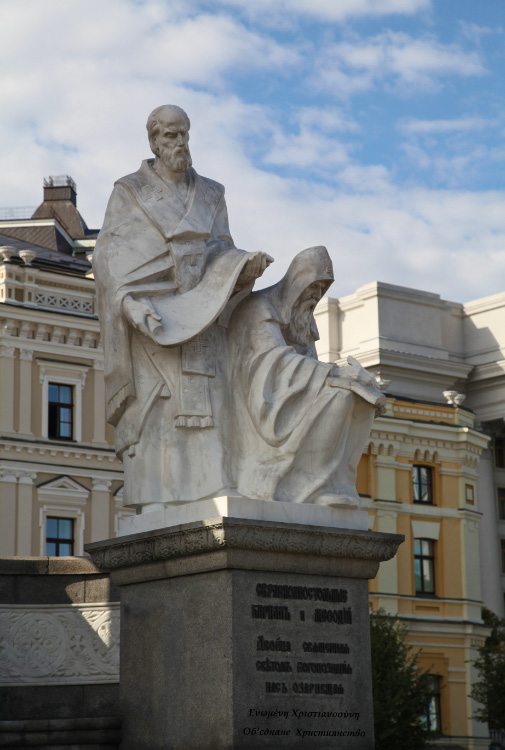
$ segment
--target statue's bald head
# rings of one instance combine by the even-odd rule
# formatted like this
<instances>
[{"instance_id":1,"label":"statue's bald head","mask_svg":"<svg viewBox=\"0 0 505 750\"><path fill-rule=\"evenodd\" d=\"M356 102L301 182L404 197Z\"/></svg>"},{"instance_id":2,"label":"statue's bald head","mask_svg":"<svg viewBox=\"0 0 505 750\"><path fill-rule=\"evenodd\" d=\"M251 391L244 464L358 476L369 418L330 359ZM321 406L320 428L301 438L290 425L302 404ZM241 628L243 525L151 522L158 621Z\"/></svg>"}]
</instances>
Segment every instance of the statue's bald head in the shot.
<instances>
[{"instance_id":1,"label":"statue's bald head","mask_svg":"<svg viewBox=\"0 0 505 750\"><path fill-rule=\"evenodd\" d=\"M154 109L150 114L147 120L146 127L148 132L149 142L154 154L157 154L153 147L155 137L159 132L162 122L165 123L173 121L182 120L186 121L188 130L190 127L190 121L188 116L184 110L178 106L168 104L170 105L162 105Z\"/></svg>"}]
</instances>

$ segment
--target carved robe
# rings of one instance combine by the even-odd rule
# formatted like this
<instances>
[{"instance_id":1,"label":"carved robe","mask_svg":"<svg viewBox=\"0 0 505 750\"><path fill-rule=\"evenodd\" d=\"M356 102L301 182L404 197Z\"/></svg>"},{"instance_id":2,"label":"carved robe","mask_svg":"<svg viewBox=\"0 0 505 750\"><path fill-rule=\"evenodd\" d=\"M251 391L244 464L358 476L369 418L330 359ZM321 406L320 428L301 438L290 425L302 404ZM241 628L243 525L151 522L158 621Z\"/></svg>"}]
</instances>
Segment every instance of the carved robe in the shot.
<instances>
[{"instance_id":1,"label":"carved robe","mask_svg":"<svg viewBox=\"0 0 505 750\"><path fill-rule=\"evenodd\" d=\"M105 220L94 251L93 264L105 353L105 378L108 421L115 426L115 447L125 467L125 504L181 502L204 498L227 490L230 482L224 447L226 427L222 414L226 396L226 327L231 309L251 288L238 289L237 280L250 254L235 248L229 230L223 186L188 169L189 182L187 199L184 203L175 190L152 170L152 160L144 160L138 172L117 180L108 205ZM150 339L137 331L126 319L122 307L126 295L149 303L162 318L162 327L152 326Z\"/></svg>"},{"instance_id":2,"label":"carved robe","mask_svg":"<svg viewBox=\"0 0 505 750\"><path fill-rule=\"evenodd\" d=\"M240 493L253 499L359 507L359 497L355 488L357 466L369 435L377 404L384 402L384 396L374 388L339 377L332 365L317 361L314 343L319 337L313 315L309 320L311 334L308 345L297 345L290 336L290 329L300 296L313 282L323 282L327 289L333 280L331 261L325 248L317 247L303 251L295 258L282 281L272 287L252 294L239 305L232 318L228 331L230 378L233 383L233 412L238 427L233 444L233 460L236 484Z\"/></svg>"}]
</instances>

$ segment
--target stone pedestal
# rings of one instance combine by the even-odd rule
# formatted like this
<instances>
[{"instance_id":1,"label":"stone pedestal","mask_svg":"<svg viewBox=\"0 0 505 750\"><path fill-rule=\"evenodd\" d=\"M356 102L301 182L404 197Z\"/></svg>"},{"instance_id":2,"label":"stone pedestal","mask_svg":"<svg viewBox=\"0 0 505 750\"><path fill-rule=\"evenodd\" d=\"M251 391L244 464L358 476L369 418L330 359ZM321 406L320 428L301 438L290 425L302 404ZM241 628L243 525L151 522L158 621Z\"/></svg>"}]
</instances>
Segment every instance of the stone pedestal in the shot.
<instances>
[{"instance_id":1,"label":"stone pedestal","mask_svg":"<svg viewBox=\"0 0 505 750\"><path fill-rule=\"evenodd\" d=\"M375 577L380 562L393 557L403 536L301 523L258 520L228 516L152 530L86 546L97 567L110 571L113 583L121 587L121 714L123 721L122 750L211 750L251 748L328 748L374 750L367 578Z\"/></svg>"}]
</instances>

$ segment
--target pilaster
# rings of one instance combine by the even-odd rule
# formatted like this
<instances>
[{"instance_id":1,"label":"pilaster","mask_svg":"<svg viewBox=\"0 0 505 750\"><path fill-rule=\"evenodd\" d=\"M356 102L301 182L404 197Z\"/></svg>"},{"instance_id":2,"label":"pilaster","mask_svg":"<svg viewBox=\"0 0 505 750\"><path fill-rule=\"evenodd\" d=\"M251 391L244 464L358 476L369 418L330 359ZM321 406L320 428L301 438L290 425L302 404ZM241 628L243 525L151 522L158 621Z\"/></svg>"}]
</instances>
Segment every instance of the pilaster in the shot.
<instances>
[{"instance_id":1,"label":"pilaster","mask_svg":"<svg viewBox=\"0 0 505 750\"><path fill-rule=\"evenodd\" d=\"M23 435L33 436L31 428L32 396L32 373L33 351L26 349L21 349L19 353L19 433Z\"/></svg>"},{"instance_id":2,"label":"pilaster","mask_svg":"<svg viewBox=\"0 0 505 750\"><path fill-rule=\"evenodd\" d=\"M108 537L109 531L110 507L110 495L111 481L100 478L93 478L92 482L91 505L91 527L90 531L91 541L97 541Z\"/></svg>"},{"instance_id":3,"label":"pilaster","mask_svg":"<svg viewBox=\"0 0 505 750\"><path fill-rule=\"evenodd\" d=\"M101 445L106 445L105 429L106 421L105 387L104 376L104 360L95 360L93 365L94 371L93 418L93 443L97 443Z\"/></svg>"},{"instance_id":4,"label":"pilaster","mask_svg":"<svg viewBox=\"0 0 505 750\"><path fill-rule=\"evenodd\" d=\"M14 396L15 382L14 378L15 356L15 347L7 344L0 344L0 401L1 405L0 414L0 433L6 435L15 433L14 426Z\"/></svg>"},{"instance_id":5,"label":"pilaster","mask_svg":"<svg viewBox=\"0 0 505 750\"><path fill-rule=\"evenodd\" d=\"M379 605L392 614L397 614L398 610L398 562L396 556L382 563L378 575ZM385 507L379 507L377 511L377 531L381 533L393 534L397 534L397 522L398 514L396 509L393 504L384 503Z\"/></svg>"},{"instance_id":6,"label":"pilaster","mask_svg":"<svg viewBox=\"0 0 505 750\"><path fill-rule=\"evenodd\" d=\"M14 556L16 553L15 547L16 543L16 490L17 478L13 472L4 471L0 473L0 556Z\"/></svg>"},{"instance_id":7,"label":"pilaster","mask_svg":"<svg viewBox=\"0 0 505 750\"><path fill-rule=\"evenodd\" d=\"M497 505L492 453L490 449L485 449L480 458L477 485L477 507L482 514L479 526L479 544L482 570L483 574L481 578L482 592L482 599L485 606L494 612L500 617L504 616L504 604L501 577L501 556L500 543L497 531Z\"/></svg>"},{"instance_id":8,"label":"pilaster","mask_svg":"<svg viewBox=\"0 0 505 750\"><path fill-rule=\"evenodd\" d=\"M377 495L380 500L385 500L396 501L396 458L392 456L376 455L375 462L377 473Z\"/></svg>"},{"instance_id":9,"label":"pilaster","mask_svg":"<svg viewBox=\"0 0 505 750\"><path fill-rule=\"evenodd\" d=\"M26 472L19 472L18 485L17 519L16 538L16 554L20 556L28 556L32 555L32 523L33 501L33 481L37 479L37 474Z\"/></svg>"}]
</instances>

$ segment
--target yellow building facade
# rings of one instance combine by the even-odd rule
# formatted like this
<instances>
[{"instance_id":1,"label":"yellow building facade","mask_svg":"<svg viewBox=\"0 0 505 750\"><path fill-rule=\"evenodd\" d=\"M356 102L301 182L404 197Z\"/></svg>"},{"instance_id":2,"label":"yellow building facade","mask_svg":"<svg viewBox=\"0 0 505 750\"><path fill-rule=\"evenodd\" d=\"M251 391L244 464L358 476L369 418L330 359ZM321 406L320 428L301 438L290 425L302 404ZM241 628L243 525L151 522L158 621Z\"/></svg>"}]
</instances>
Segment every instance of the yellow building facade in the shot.
<instances>
[{"instance_id":1,"label":"yellow building facade","mask_svg":"<svg viewBox=\"0 0 505 750\"><path fill-rule=\"evenodd\" d=\"M404 534L405 540L394 559L382 564L378 576L370 584L371 606L399 616L408 628L408 641L416 652L420 650L419 665L439 678L440 698L438 704L432 707L431 724L444 735L443 742L470 749L489 747L487 726L474 720L475 705L468 696L474 679L472 662L477 656L476 647L483 642L486 632L481 620L481 596L478 527L480 516L476 503L477 467L480 455L489 439L473 430L473 415L460 408L389 398L387 413L375 422L368 449L359 465L357 486L370 519L370 528L376 531Z\"/></svg>"},{"instance_id":2,"label":"yellow building facade","mask_svg":"<svg viewBox=\"0 0 505 750\"><path fill-rule=\"evenodd\" d=\"M462 305L445 301L435 294L375 282L342 299L324 298L315 312L319 333L318 352L320 359L343 366L350 354L376 375L387 396L387 411L375 421L367 448L358 467L357 487L372 530L404 534L405 540L394 559L381 565L377 578L370 583L371 607L395 614L406 627L408 642L419 656L419 665L431 673L440 696L429 706L429 724L441 734L437 746L487 750L490 740L487 726L475 720L476 705L469 696L476 677L472 663L488 632L480 618L483 604L503 617L504 568L499 554L503 539L499 500L503 480L499 448L502 433L505 395L505 344L502 331L504 294Z\"/></svg>"},{"instance_id":3,"label":"yellow building facade","mask_svg":"<svg viewBox=\"0 0 505 750\"><path fill-rule=\"evenodd\" d=\"M96 232L88 230L77 211L75 186L70 177L46 180L43 202L31 219L0 220L0 552L1 556L83 555L85 543L115 535L121 518L133 512L122 507L123 467L114 455L112 429L105 420L104 362L96 310L94 282L86 255L94 244Z\"/></svg>"}]
</instances>

